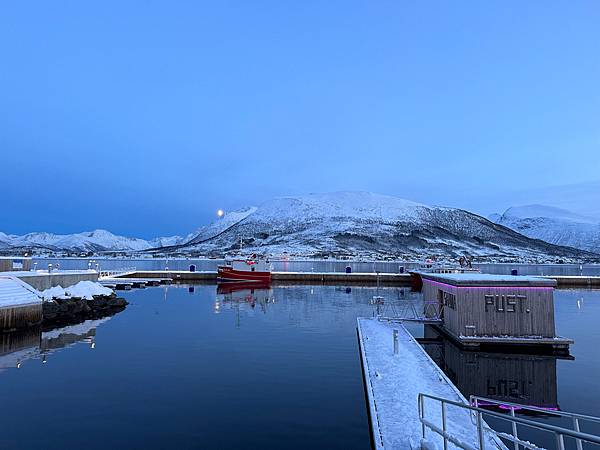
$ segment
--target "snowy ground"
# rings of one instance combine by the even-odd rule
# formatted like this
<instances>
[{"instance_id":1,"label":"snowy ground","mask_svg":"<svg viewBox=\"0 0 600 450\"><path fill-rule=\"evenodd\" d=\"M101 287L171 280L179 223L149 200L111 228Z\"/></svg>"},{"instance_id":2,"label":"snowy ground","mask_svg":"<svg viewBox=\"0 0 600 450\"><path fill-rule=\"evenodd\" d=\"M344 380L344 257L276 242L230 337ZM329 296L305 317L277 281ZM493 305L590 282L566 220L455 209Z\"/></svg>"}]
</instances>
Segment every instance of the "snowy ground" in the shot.
<instances>
[{"instance_id":1,"label":"snowy ground","mask_svg":"<svg viewBox=\"0 0 600 450\"><path fill-rule=\"evenodd\" d=\"M422 436L418 410L418 393L425 393L455 401L467 403L466 400L404 327L400 324L372 319L358 318L359 336L369 399L376 449L421 449ZM469 412L457 407L447 406L447 431L474 448L478 448L477 429ZM438 402L427 401L425 405L426 418L441 427L441 409ZM428 430L426 434L427 449L443 449L443 443L441 438ZM486 449L507 449L490 433L486 433ZM393 352L393 329L398 329L399 352L396 356ZM449 449L459 448L449 443Z\"/></svg>"}]
</instances>

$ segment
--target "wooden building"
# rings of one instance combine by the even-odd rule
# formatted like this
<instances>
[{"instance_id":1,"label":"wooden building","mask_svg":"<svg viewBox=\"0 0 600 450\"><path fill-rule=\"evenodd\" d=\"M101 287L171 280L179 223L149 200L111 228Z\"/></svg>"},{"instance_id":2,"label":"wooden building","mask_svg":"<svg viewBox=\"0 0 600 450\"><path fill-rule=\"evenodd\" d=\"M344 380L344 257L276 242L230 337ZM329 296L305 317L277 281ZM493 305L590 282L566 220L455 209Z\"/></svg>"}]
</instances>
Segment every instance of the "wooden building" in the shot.
<instances>
[{"instance_id":1,"label":"wooden building","mask_svg":"<svg viewBox=\"0 0 600 450\"><path fill-rule=\"evenodd\" d=\"M466 274L436 274L422 273L424 302L434 302L438 305L442 322L441 328L451 337L464 345L479 346L483 344L504 345L549 345L558 349L568 348L571 340L557 337L555 331L553 293L556 281L537 277L493 275L472 273Z\"/></svg>"}]
</instances>

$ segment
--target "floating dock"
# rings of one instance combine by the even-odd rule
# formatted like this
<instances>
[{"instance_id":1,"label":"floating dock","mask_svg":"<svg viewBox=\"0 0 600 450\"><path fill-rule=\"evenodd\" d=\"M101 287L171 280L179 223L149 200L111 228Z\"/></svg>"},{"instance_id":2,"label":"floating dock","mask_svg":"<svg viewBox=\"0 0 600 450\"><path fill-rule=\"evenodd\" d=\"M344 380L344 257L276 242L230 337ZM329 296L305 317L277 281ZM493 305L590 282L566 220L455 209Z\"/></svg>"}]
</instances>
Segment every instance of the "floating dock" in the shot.
<instances>
[{"instance_id":1,"label":"floating dock","mask_svg":"<svg viewBox=\"0 0 600 450\"><path fill-rule=\"evenodd\" d=\"M419 416L418 397L420 393L441 397L468 405L467 400L446 376L401 323L370 318L358 318L358 337L374 449L401 449L444 448L442 437L428 430L423 441L424 429ZM447 431L472 448L478 448L478 431L469 411L461 408L448 406L445 411ZM438 403L425 403L424 408L424 417L442 428L442 411ZM494 432L485 427L485 449L506 449ZM457 448L450 444L450 448Z\"/></svg>"},{"instance_id":2,"label":"floating dock","mask_svg":"<svg viewBox=\"0 0 600 450\"><path fill-rule=\"evenodd\" d=\"M272 272L272 281L277 283L318 284L378 284L392 286L411 286L411 275L407 273L370 273L320 272ZM217 282L217 271L197 271L193 272L187 271L166 270L152 271L143 270L135 271L135 270L125 275L115 275L121 278L129 277L136 278L169 278L174 281L191 282ZM555 281L557 287L582 288L600 288L600 277L580 276L541 276L534 278Z\"/></svg>"},{"instance_id":3,"label":"floating dock","mask_svg":"<svg viewBox=\"0 0 600 450\"><path fill-rule=\"evenodd\" d=\"M144 288L148 286L157 286L163 284L171 284L173 280L172 278L144 278L128 276L129 277L103 277L98 280L99 283L106 287L121 290L127 290L133 288Z\"/></svg>"}]
</instances>

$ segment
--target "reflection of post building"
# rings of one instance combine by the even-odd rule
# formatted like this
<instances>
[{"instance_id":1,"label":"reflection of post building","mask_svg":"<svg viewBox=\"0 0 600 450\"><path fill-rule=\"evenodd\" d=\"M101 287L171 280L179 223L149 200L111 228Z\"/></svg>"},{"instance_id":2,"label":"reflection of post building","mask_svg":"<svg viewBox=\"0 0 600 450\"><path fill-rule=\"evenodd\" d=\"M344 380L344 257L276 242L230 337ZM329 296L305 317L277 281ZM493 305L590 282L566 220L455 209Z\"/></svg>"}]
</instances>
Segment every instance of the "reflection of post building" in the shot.
<instances>
[{"instance_id":1,"label":"reflection of post building","mask_svg":"<svg viewBox=\"0 0 600 450\"><path fill-rule=\"evenodd\" d=\"M509 354L503 353L482 352L462 349L449 340L443 338L432 326L425 326L425 337L422 344L427 352L465 396L476 395L502 401L518 403L551 409L558 408L557 397L557 391L556 356L548 355Z\"/></svg>"}]
</instances>

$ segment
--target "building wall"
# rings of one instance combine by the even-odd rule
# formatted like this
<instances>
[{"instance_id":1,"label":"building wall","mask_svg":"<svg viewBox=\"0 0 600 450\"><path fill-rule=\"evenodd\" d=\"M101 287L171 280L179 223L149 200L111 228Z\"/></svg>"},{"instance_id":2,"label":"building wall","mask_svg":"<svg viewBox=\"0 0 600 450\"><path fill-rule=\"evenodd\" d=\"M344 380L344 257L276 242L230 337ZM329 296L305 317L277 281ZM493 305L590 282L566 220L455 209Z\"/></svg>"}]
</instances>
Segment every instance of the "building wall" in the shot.
<instances>
[{"instance_id":1,"label":"building wall","mask_svg":"<svg viewBox=\"0 0 600 450\"><path fill-rule=\"evenodd\" d=\"M25 328L29 326L42 323L42 303L41 302L31 305L20 305L13 307L8 307L0 308L0 330L5 331L16 329Z\"/></svg>"},{"instance_id":2,"label":"building wall","mask_svg":"<svg viewBox=\"0 0 600 450\"><path fill-rule=\"evenodd\" d=\"M23 275L18 275L19 279L27 283L36 289L42 291L59 285L64 288L74 285L81 281L98 281L98 272L66 273L38 274L29 274L24 271Z\"/></svg>"}]
</instances>

